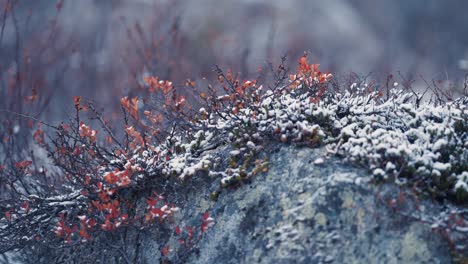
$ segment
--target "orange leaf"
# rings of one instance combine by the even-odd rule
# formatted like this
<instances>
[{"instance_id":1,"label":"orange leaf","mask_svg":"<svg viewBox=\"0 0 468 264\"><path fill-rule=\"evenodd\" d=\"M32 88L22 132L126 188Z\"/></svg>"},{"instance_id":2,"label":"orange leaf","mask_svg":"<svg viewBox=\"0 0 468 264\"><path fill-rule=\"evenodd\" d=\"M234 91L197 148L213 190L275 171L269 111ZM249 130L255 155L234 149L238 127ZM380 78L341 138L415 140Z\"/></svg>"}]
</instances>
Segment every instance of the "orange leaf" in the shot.
<instances>
[{"instance_id":1,"label":"orange leaf","mask_svg":"<svg viewBox=\"0 0 468 264\"><path fill-rule=\"evenodd\" d=\"M125 97L121 99L121 104L130 114L134 119L139 120L138 113L138 97L135 97L129 100L128 97Z\"/></svg>"},{"instance_id":2,"label":"orange leaf","mask_svg":"<svg viewBox=\"0 0 468 264\"><path fill-rule=\"evenodd\" d=\"M75 107L77 110L80 110L81 98L80 96L73 96L73 99Z\"/></svg>"},{"instance_id":3,"label":"orange leaf","mask_svg":"<svg viewBox=\"0 0 468 264\"><path fill-rule=\"evenodd\" d=\"M187 79L185 83L186 86L189 86L194 87L196 84L196 82L189 79Z\"/></svg>"},{"instance_id":4,"label":"orange leaf","mask_svg":"<svg viewBox=\"0 0 468 264\"><path fill-rule=\"evenodd\" d=\"M39 130L36 130L33 136L35 140L38 144L43 144L44 142L44 133L41 129L37 129Z\"/></svg>"}]
</instances>

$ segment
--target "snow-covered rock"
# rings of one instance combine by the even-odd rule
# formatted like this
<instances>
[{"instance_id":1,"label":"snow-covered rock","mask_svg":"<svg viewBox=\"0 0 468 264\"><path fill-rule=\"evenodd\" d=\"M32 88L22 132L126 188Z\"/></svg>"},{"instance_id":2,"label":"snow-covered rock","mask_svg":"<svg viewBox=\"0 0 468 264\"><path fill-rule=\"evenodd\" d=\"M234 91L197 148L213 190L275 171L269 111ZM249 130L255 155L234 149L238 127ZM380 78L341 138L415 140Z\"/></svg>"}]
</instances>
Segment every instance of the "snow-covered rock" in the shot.
<instances>
[{"instance_id":1,"label":"snow-covered rock","mask_svg":"<svg viewBox=\"0 0 468 264\"><path fill-rule=\"evenodd\" d=\"M353 167L337 158L330 158L319 164L315 164L316 159L323 159L326 152L324 148L314 149L291 147L272 147L267 150L271 153L269 172L252 179L252 183L243 185L236 189L221 193L217 201L209 201L209 188L197 188L188 194L188 202L178 215L182 219L194 219L200 211L209 211L214 220L214 225L194 247L188 250L183 247L178 249L174 236L166 239L173 249L168 258L174 263L436 263L449 263L452 259L446 240L425 220L442 212L442 207L434 203L428 202L419 203L417 211L414 197L406 193L403 200L399 194L400 190L396 185L386 184L378 187L368 182L374 177L363 169ZM160 256L159 250L161 246L148 237L142 245L144 254L142 261L157 262ZM207 190L203 194L199 191L203 189ZM390 205L394 199L395 206ZM212 185L217 186L215 180Z\"/></svg>"}]
</instances>

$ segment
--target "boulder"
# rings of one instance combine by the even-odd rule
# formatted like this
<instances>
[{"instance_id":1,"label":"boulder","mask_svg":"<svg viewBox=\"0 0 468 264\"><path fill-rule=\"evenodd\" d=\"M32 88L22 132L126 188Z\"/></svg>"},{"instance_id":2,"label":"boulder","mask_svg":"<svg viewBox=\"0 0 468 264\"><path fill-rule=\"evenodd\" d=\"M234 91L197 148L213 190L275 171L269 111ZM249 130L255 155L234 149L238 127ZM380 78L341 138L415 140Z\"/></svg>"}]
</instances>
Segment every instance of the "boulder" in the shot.
<instances>
[{"instance_id":1,"label":"boulder","mask_svg":"<svg viewBox=\"0 0 468 264\"><path fill-rule=\"evenodd\" d=\"M394 184L378 184L371 181L372 177L366 169L352 166L340 159L327 157L325 148L314 149L283 145L265 150L270 152L269 169L267 173L257 175L248 182L234 189L223 190L216 201L211 201L209 188L196 188L188 193L187 203L178 216L182 219L194 219L203 211L209 211L214 220L214 224L192 248L188 249L177 245L177 239L175 235L167 241L173 250L168 256L171 263L434 263L450 263L452 259L447 242L430 225L407 213L415 206L409 197L404 204L394 200L396 204L386 203L398 195L400 188ZM160 246L148 235L142 244L143 262L157 263L161 257ZM421 209L439 206L425 201ZM219 181L213 180L211 189L215 188Z\"/></svg>"}]
</instances>

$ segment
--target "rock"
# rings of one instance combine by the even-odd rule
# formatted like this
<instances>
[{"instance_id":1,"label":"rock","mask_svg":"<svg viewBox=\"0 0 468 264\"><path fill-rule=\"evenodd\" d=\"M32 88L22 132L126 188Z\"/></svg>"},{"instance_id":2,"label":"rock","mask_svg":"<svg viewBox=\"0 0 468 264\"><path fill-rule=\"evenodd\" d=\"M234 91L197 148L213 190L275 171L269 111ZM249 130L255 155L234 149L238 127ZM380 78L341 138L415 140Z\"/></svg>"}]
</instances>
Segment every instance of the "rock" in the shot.
<instances>
[{"instance_id":1,"label":"rock","mask_svg":"<svg viewBox=\"0 0 468 264\"><path fill-rule=\"evenodd\" d=\"M324 159L326 150L282 146L271 153L268 173L258 175L249 183L232 190L223 190L216 202L210 201L208 188L200 188L188 194L188 202L179 217L183 219L193 218L201 211L208 210L215 221L215 225L207 231L194 248L188 251L182 247L175 249L171 256L173 263L351 263L451 263L451 257L448 246L442 237L431 230L430 224L424 224L405 214L399 213L383 202L388 196L399 191L398 187L394 185L379 186L370 182L371 175L364 169L353 167L336 158ZM148 239L143 244L144 257L148 263L155 263L160 256L159 247ZM315 164L316 159L323 159L323 163ZM214 180L211 184L215 185L220 183ZM203 194L199 193L208 190Z\"/></svg>"}]
</instances>

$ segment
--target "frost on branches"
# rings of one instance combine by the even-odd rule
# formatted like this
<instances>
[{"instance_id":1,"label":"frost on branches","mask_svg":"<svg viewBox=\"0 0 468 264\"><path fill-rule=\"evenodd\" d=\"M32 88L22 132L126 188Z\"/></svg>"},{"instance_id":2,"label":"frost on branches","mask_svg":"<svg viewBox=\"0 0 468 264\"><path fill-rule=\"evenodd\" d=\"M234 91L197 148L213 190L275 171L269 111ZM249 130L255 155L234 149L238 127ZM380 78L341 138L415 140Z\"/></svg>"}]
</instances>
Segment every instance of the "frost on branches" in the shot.
<instances>
[{"instance_id":1,"label":"frost on branches","mask_svg":"<svg viewBox=\"0 0 468 264\"><path fill-rule=\"evenodd\" d=\"M74 97L76 117L68 123L50 127L49 140L45 140L43 131L33 134L37 144L47 151L59 175L55 177L55 191L27 190L11 185L8 191L14 194L3 198L0 208L0 253L20 248L38 241L67 246L86 243L105 233L115 233L125 227L135 226L142 229L157 225L173 227L182 237L180 227L169 221L183 204L180 200L177 205L166 200L165 192L177 187L177 182L189 184L192 177L216 177L221 185L212 195L213 200L221 193L223 188L235 186L258 174L268 170L268 157L264 149L272 141L311 147L326 146L332 154L340 156L354 163L364 165L370 169L376 181L392 181L403 186L417 186L421 193L466 204L468 195L468 111L465 99L442 104L420 103L419 98L412 93L393 88L384 97L382 93L357 84L349 89L340 88L329 73L321 73L317 64L308 64L307 57L302 56L296 73L290 74L282 63L274 73L273 84L260 84L258 80L239 80L231 73L216 69L218 82L203 89L193 81L187 79L186 86L178 90L172 82L152 77L145 78L147 85L147 99L124 97L121 101L124 122L121 126L111 126L104 115L95 109L92 103L86 104L78 97ZM19 161L16 167L0 167L0 173L26 173L34 179L44 176L28 169L31 164L27 161ZM206 213L202 217L200 235L217 222ZM181 244L192 246L193 228L189 226ZM165 257L173 251L168 245L161 250ZM82 119L84 112L92 116L91 120ZM200 107L191 106L187 102L196 102Z\"/></svg>"},{"instance_id":2,"label":"frost on branches","mask_svg":"<svg viewBox=\"0 0 468 264\"><path fill-rule=\"evenodd\" d=\"M347 94L337 96L336 105L346 112L344 116L334 121L336 128L340 129L339 142L335 144L335 149L349 160L363 164L369 167L377 179L391 179L398 184L416 184L424 188L436 198L448 198L462 202L466 202L468 190L467 179L468 163L468 110L466 104L456 102L439 105L423 104L417 108L412 94L397 90L391 90L391 98L383 101L372 95L366 97Z\"/></svg>"}]
</instances>

